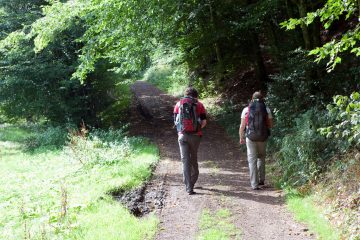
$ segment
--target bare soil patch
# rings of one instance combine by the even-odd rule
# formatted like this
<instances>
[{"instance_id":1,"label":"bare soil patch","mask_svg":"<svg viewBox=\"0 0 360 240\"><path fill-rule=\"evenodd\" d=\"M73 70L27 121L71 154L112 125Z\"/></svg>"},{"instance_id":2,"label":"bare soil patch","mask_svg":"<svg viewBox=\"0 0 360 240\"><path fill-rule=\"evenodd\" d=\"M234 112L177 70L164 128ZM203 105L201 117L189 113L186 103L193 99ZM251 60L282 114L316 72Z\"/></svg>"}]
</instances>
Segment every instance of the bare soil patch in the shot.
<instances>
[{"instance_id":1,"label":"bare soil patch","mask_svg":"<svg viewBox=\"0 0 360 240\"><path fill-rule=\"evenodd\" d=\"M126 195L120 194L119 198L128 203L134 201L133 208L135 214L140 215L155 210L160 219L160 224L157 239L197 239L198 223L203 209L209 209L215 211L220 208L226 207L232 212L235 226L242 232L242 239L250 240L271 239L281 240L286 239L315 239L314 235L308 231L306 227L294 221L292 216L285 208L282 192L269 186L259 191L254 191L250 189L246 154L240 151L239 145L226 134L224 130L214 122L210 121L204 132L198 155L200 171L199 179L195 187L196 195L188 195L185 191L185 187L182 181L182 168L177 140L177 135L172 122L172 110L177 99L163 93L152 85L146 82L138 81L133 85L134 99L131 114L131 135L148 137L157 144L160 150L161 159L155 170L152 180L137 192Z\"/></svg>"}]
</instances>

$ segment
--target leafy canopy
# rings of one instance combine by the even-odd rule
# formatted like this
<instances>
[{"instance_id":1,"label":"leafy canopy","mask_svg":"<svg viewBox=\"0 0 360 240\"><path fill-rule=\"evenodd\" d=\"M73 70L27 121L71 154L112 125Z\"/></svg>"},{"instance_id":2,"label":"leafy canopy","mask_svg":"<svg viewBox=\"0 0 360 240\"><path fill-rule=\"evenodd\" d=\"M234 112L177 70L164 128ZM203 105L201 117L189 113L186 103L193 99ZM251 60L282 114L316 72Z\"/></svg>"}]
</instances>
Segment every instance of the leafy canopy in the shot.
<instances>
[{"instance_id":1,"label":"leafy canopy","mask_svg":"<svg viewBox=\"0 0 360 240\"><path fill-rule=\"evenodd\" d=\"M312 55L316 55L316 61L319 62L323 59L330 57L327 66L329 71L333 70L337 64L341 63L342 60L340 54L349 50L349 51L357 56L360 56L360 48L358 43L360 39L360 29L359 20L354 20L359 12L360 3L356 0L328 0L322 9L321 8L313 12L308 12L306 17L295 19L291 18L280 25L288 30L293 29L297 26L303 23L307 25L312 24L317 17L323 24L325 29L329 29L334 22L344 17L348 21L355 21L355 26L346 30L339 38L335 37L330 41L322 46L314 49L309 53Z\"/></svg>"},{"instance_id":2,"label":"leafy canopy","mask_svg":"<svg viewBox=\"0 0 360 240\"><path fill-rule=\"evenodd\" d=\"M158 25L159 16L164 10L157 7L162 1L151 1L129 0L125 1L109 0L75 0L65 2L57 1L53 1L52 5L43 7L44 17L39 19L32 25L31 36L35 37L35 52L43 51L54 39L57 34L69 28L76 22L81 22L85 27L86 31L77 41L83 43L79 58L80 64L73 76L79 79L84 79L88 73L94 71L95 63L102 58L119 67L112 69L118 72L127 73L135 72L143 67L146 63L148 54L156 41L154 34Z\"/></svg>"}]
</instances>

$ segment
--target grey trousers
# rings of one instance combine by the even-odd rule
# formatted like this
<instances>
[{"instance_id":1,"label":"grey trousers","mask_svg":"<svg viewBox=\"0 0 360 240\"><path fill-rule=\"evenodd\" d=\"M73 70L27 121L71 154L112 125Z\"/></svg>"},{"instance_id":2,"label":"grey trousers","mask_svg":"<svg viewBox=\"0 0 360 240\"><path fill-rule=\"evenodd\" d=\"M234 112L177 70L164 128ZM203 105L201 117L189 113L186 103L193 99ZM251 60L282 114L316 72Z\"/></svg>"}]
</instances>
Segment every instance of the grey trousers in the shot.
<instances>
[{"instance_id":1,"label":"grey trousers","mask_svg":"<svg viewBox=\"0 0 360 240\"><path fill-rule=\"evenodd\" d=\"M259 183L260 182L264 182L265 180L265 168L266 146L266 142L256 142L249 140L251 139L246 138L247 154L248 161L250 174L250 180L251 186L253 189L258 187Z\"/></svg>"},{"instance_id":2,"label":"grey trousers","mask_svg":"<svg viewBox=\"0 0 360 240\"><path fill-rule=\"evenodd\" d=\"M178 139L181 157L182 162L183 166L183 180L185 184L187 192L192 191L197 180L199 175L198 163L197 158L197 153L201 138L201 137L197 135L185 134L179 134Z\"/></svg>"}]
</instances>

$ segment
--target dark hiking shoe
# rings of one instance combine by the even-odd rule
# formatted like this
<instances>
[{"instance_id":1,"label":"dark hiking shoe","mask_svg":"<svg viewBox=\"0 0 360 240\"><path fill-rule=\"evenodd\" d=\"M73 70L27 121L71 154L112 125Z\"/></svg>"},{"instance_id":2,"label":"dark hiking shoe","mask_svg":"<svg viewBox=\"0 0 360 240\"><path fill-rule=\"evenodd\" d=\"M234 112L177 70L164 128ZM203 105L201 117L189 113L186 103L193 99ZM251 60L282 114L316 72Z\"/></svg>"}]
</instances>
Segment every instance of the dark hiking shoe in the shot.
<instances>
[{"instance_id":1,"label":"dark hiking shoe","mask_svg":"<svg viewBox=\"0 0 360 240\"><path fill-rule=\"evenodd\" d=\"M260 181L259 184L260 186L264 186L265 185L264 181Z\"/></svg>"},{"instance_id":2,"label":"dark hiking shoe","mask_svg":"<svg viewBox=\"0 0 360 240\"><path fill-rule=\"evenodd\" d=\"M254 187L256 188L252 188L252 190L261 190L261 188L259 187Z\"/></svg>"},{"instance_id":3,"label":"dark hiking shoe","mask_svg":"<svg viewBox=\"0 0 360 240\"><path fill-rule=\"evenodd\" d=\"M190 195L193 195L197 193L192 190L190 191L188 191L189 196Z\"/></svg>"}]
</instances>

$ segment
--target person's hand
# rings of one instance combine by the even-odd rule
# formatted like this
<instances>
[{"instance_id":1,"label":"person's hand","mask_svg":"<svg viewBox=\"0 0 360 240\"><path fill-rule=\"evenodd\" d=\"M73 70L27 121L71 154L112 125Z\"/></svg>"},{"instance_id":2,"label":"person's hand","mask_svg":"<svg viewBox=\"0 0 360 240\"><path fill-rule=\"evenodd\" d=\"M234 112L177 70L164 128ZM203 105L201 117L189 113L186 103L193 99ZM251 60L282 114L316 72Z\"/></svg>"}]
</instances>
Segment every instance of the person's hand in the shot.
<instances>
[{"instance_id":1,"label":"person's hand","mask_svg":"<svg viewBox=\"0 0 360 240\"><path fill-rule=\"evenodd\" d=\"M240 138L240 144L245 144L245 139L244 138Z\"/></svg>"}]
</instances>

